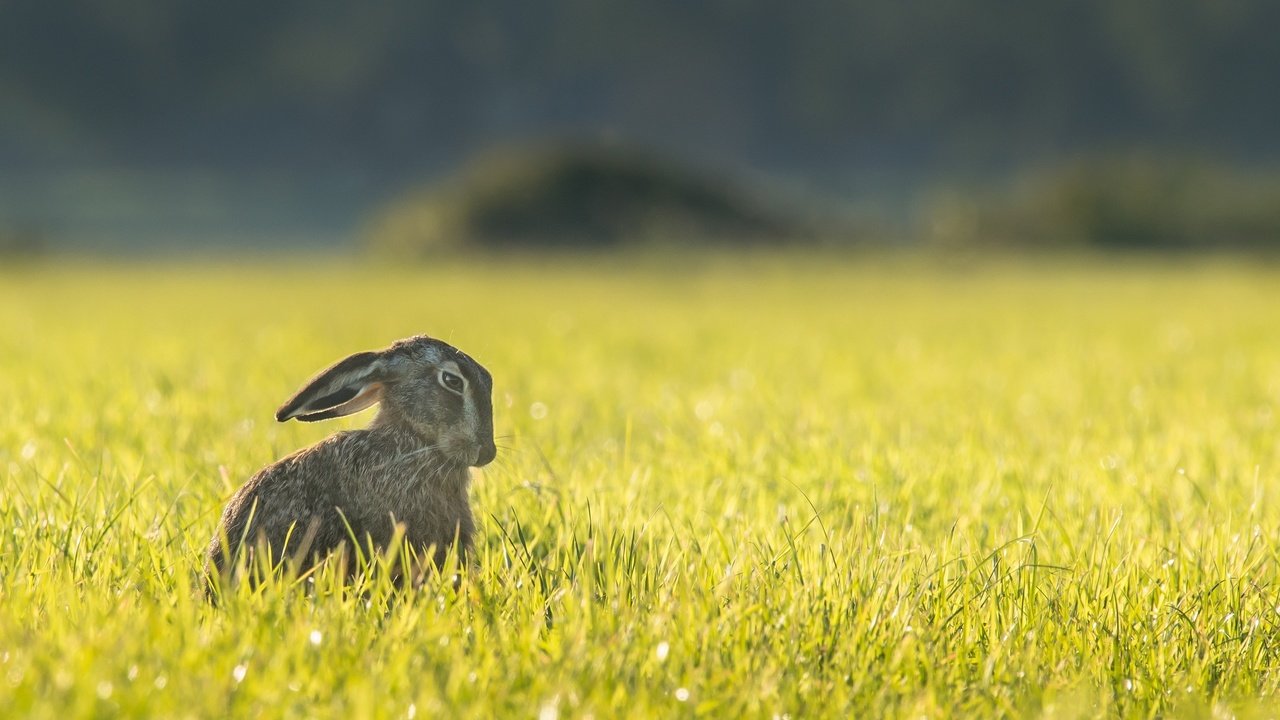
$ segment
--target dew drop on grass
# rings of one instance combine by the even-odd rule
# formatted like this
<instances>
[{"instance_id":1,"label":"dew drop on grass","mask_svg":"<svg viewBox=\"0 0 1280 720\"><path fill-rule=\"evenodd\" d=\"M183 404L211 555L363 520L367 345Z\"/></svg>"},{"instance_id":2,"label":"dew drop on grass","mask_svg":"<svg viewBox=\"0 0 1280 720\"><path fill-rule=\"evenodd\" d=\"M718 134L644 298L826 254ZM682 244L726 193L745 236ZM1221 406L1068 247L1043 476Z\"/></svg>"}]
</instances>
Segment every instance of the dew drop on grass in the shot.
<instances>
[{"instance_id":1,"label":"dew drop on grass","mask_svg":"<svg viewBox=\"0 0 1280 720\"><path fill-rule=\"evenodd\" d=\"M663 641L658 644L656 648L655 654L658 661L665 661L668 656L670 648L667 642Z\"/></svg>"},{"instance_id":2,"label":"dew drop on grass","mask_svg":"<svg viewBox=\"0 0 1280 720\"><path fill-rule=\"evenodd\" d=\"M558 707L553 703L547 703L542 706L538 716L540 720L558 720Z\"/></svg>"},{"instance_id":3,"label":"dew drop on grass","mask_svg":"<svg viewBox=\"0 0 1280 720\"><path fill-rule=\"evenodd\" d=\"M233 678L237 684L243 681L247 673L247 667L244 665L237 665L233 670Z\"/></svg>"},{"instance_id":4,"label":"dew drop on grass","mask_svg":"<svg viewBox=\"0 0 1280 720\"><path fill-rule=\"evenodd\" d=\"M690 693L688 689L682 687L676 689L675 694L676 700L683 703L689 701Z\"/></svg>"},{"instance_id":5,"label":"dew drop on grass","mask_svg":"<svg viewBox=\"0 0 1280 720\"><path fill-rule=\"evenodd\" d=\"M28 440L23 446L20 452L20 457L24 460L31 460L35 455L37 450L37 446L34 440Z\"/></svg>"},{"instance_id":6,"label":"dew drop on grass","mask_svg":"<svg viewBox=\"0 0 1280 720\"><path fill-rule=\"evenodd\" d=\"M410 720L413 720L416 716L416 704L412 703L408 706L406 717Z\"/></svg>"},{"instance_id":7,"label":"dew drop on grass","mask_svg":"<svg viewBox=\"0 0 1280 720\"><path fill-rule=\"evenodd\" d=\"M113 685L109 682L103 681L97 685L97 695L100 699L105 700L109 699L112 695L114 690Z\"/></svg>"},{"instance_id":8,"label":"dew drop on grass","mask_svg":"<svg viewBox=\"0 0 1280 720\"><path fill-rule=\"evenodd\" d=\"M153 683L157 690L163 690L167 685L167 676L162 674L156 677Z\"/></svg>"},{"instance_id":9,"label":"dew drop on grass","mask_svg":"<svg viewBox=\"0 0 1280 720\"><path fill-rule=\"evenodd\" d=\"M314 646L319 646L322 641L322 633L318 630L311 630L309 637L310 644Z\"/></svg>"},{"instance_id":10,"label":"dew drop on grass","mask_svg":"<svg viewBox=\"0 0 1280 720\"><path fill-rule=\"evenodd\" d=\"M542 420L548 415L548 407L543 402L535 402L531 404L529 411L531 417L535 420Z\"/></svg>"}]
</instances>

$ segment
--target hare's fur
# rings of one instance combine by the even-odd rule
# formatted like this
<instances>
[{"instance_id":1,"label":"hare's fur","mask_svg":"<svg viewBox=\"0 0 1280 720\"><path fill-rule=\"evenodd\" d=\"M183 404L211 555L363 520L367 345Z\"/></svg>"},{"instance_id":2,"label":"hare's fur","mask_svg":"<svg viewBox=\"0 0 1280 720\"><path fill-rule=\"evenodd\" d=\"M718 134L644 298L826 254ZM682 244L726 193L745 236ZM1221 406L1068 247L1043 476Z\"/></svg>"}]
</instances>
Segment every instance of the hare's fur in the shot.
<instances>
[{"instance_id":1,"label":"hare's fur","mask_svg":"<svg viewBox=\"0 0 1280 720\"><path fill-rule=\"evenodd\" d=\"M421 336L403 340L380 352L355 354L319 374L280 409L277 418L311 420L347 414L381 401L380 412L368 428L335 434L263 468L238 490L227 505L207 552L208 572L226 576L234 572L239 559L270 551L271 566L289 560L295 570L303 571L330 554L356 544L361 552L385 550L399 531L417 553L441 564L455 545L463 557L470 550L475 527L469 501L470 466L487 464L495 454L492 432L491 376L469 356L442 342ZM461 393L451 389L446 381L465 386Z\"/></svg>"}]
</instances>

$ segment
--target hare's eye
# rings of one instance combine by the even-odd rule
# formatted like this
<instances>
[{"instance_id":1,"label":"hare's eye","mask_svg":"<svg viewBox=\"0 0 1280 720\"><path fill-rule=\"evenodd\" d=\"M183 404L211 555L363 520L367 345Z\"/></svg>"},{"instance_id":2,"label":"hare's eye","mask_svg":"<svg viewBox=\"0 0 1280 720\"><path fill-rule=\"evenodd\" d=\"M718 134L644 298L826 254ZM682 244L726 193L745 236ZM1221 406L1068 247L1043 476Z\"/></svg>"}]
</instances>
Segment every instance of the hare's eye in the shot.
<instances>
[{"instance_id":1,"label":"hare's eye","mask_svg":"<svg viewBox=\"0 0 1280 720\"><path fill-rule=\"evenodd\" d=\"M463 378L456 374L446 370L441 370L439 376L439 381L443 387L452 392L462 394L465 386L465 382Z\"/></svg>"}]
</instances>

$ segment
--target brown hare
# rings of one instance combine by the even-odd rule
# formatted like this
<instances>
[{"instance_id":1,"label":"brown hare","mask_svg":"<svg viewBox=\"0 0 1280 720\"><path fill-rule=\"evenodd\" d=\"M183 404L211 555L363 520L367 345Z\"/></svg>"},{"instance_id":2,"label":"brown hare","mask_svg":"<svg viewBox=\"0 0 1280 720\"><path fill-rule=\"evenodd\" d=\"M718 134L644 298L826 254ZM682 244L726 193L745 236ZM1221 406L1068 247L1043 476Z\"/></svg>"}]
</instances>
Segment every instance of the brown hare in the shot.
<instances>
[{"instance_id":1,"label":"brown hare","mask_svg":"<svg viewBox=\"0 0 1280 720\"><path fill-rule=\"evenodd\" d=\"M422 556L431 548L436 566L444 562L455 542L461 557L471 548L474 525L468 497L469 467L487 465L496 455L492 419L492 375L469 356L440 340L418 335L396 342L386 349L353 354L316 375L276 411L276 420L308 422L349 415L379 402L379 413L365 429L338 433L267 466L250 478L229 500L207 552L207 572L227 576L235 572L241 551L249 561L255 553L269 552L272 567L285 560L299 573L308 570L318 561L356 541L362 552L386 550L400 526L405 540Z\"/></svg>"}]
</instances>

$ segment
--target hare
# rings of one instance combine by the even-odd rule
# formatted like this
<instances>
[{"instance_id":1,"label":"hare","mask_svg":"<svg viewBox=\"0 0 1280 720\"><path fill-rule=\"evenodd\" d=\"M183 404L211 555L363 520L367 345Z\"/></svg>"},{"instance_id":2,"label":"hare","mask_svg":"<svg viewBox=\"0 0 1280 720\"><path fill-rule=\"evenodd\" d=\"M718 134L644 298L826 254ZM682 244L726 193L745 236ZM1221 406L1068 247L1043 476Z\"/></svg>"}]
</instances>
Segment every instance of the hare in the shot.
<instances>
[{"instance_id":1,"label":"hare","mask_svg":"<svg viewBox=\"0 0 1280 720\"><path fill-rule=\"evenodd\" d=\"M238 555L269 552L272 567L287 560L301 573L352 541L362 550L386 550L400 527L404 539L420 554L433 547L436 566L443 564L456 540L460 557L471 548L474 525L468 498L469 466L484 466L495 458L490 373L472 358L448 344L424 335L400 340L383 350L357 353L320 372L277 410L275 419L310 422L348 415L380 403L379 412L367 428L336 434L265 467L249 479L229 500L207 552L207 573L228 576L235 572Z\"/></svg>"}]
</instances>

